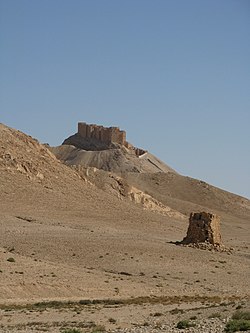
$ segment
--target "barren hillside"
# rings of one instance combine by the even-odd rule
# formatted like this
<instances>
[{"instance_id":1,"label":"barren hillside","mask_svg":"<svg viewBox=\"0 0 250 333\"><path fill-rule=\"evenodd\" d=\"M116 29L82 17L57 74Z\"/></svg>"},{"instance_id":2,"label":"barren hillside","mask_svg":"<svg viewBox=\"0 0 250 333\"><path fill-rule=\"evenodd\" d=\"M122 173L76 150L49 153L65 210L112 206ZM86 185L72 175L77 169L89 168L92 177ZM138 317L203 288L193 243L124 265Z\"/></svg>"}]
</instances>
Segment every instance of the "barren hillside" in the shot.
<instances>
[{"instance_id":1,"label":"barren hillside","mask_svg":"<svg viewBox=\"0 0 250 333\"><path fill-rule=\"evenodd\" d=\"M71 145L66 144L56 147L48 147L51 151L57 158L63 162L68 165L81 165L85 167L95 167L106 171L110 171L118 173L123 172L149 173L162 172L171 172L175 173L175 171L163 162L151 154L146 152L138 158L134 152L121 146L117 146L116 148L112 149L108 149L96 151L87 151L76 147Z\"/></svg>"},{"instance_id":2,"label":"barren hillside","mask_svg":"<svg viewBox=\"0 0 250 333\"><path fill-rule=\"evenodd\" d=\"M222 235L225 245L235 247L231 255L177 246L171 243L184 238L187 228L187 219L181 215L165 215L146 209L140 204L118 197L116 188L110 189L118 181L114 178L109 184L106 179L114 174L96 171L96 179L92 169L80 170L64 165L54 157L50 151L36 140L18 131L9 128L0 124L0 255L1 261L0 304L6 303L35 302L41 300L116 299L143 296L152 297L163 296L194 297L198 294L202 297L218 297L223 300L232 297L244 298L249 296L249 286L246 278L249 274L249 200L222 192L203 183L171 173L147 174L130 173L122 178L125 183L139 189L175 212L188 214L190 208L205 206L212 210L226 212L222 219Z\"/></svg>"}]
</instances>

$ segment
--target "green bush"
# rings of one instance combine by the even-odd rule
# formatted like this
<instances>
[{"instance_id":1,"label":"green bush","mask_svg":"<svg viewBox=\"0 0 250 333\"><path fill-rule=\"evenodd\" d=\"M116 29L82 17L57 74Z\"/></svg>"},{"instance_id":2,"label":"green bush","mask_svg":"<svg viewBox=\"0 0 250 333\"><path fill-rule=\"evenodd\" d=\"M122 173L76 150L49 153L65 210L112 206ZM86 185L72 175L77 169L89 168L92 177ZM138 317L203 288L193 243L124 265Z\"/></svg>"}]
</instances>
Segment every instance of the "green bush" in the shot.
<instances>
[{"instance_id":1,"label":"green bush","mask_svg":"<svg viewBox=\"0 0 250 333\"><path fill-rule=\"evenodd\" d=\"M196 325L193 323L191 323L187 320L182 320L178 322L176 327L179 329L185 329L190 327L194 327Z\"/></svg>"},{"instance_id":2,"label":"green bush","mask_svg":"<svg viewBox=\"0 0 250 333\"><path fill-rule=\"evenodd\" d=\"M233 314L232 318L227 324L224 331L229 332L245 331L250 330L250 312L248 311L237 311Z\"/></svg>"},{"instance_id":3,"label":"green bush","mask_svg":"<svg viewBox=\"0 0 250 333\"><path fill-rule=\"evenodd\" d=\"M249 320L239 319L240 320L231 319L227 324L225 328L225 332L230 332L245 331L250 330L250 322Z\"/></svg>"},{"instance_id":4,"label":"green bush","mask_svg":"<svg viewBox=\"0 0 250 333\"><path fill-rule=\"evenodd\" d=\"M232 319L237 320L250 320L250 311L237 311L233 314Z\"/></svg>"}]
</instances>

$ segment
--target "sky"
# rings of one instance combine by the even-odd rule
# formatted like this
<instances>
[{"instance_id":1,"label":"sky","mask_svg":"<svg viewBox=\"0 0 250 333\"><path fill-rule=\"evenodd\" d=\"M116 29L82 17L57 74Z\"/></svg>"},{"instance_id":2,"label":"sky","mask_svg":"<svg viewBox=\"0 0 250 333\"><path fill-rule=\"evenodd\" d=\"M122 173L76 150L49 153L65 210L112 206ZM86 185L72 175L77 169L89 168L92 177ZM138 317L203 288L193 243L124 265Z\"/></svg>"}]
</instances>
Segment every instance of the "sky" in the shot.
<instances>
[{"instance_id":1,"label":"sky","mask_svg":"<svg viewBox=\"0 0 250 333\"><path fill-rule=\"evenodd\" d=\"M41 0L0 0L0 122L33 136L43 143L58 145L67 137L75 133L79 121L107 126L118 126L126 131L128 141L137 146L148 150L183 175L199 179L231 192L250 198L250 0Z\"/></svg>"}]
</instances>

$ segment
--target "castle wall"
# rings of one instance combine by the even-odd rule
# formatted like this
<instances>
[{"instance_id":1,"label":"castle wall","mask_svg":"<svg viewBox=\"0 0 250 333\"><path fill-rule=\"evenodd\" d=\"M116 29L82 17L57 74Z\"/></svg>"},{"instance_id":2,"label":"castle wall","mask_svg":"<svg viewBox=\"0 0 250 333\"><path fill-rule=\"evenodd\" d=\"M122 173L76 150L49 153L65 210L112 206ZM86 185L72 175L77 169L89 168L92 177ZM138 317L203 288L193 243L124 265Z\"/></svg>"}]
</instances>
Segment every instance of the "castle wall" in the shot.
<instances>
[{"instance_id":1,"label":"castle wall","mask_svg":"<svg viewBox=\"0 0 250 333\"><path fill-rule=\"evenodd\" d=\"M78 126L78 134L82 137L88 139L93 138L102 142L109 143L118 143L122 145L126 145L126 133L125 131L121 131L118 127L111 127L107 128L102 126L99 126L94 124L90 124L90 125L79 121Z\"/></svg>"}]
</instances>

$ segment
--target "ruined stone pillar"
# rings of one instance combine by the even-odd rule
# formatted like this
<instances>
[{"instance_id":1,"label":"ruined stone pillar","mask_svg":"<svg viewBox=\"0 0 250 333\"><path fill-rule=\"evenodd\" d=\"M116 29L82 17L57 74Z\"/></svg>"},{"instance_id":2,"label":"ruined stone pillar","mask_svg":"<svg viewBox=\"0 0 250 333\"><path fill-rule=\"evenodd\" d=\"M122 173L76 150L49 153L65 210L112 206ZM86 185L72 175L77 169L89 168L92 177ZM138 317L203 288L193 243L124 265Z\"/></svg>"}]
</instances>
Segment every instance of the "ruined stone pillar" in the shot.
<instances>
[{"instance_id":1,"label":"ruined stone pillar","mask_svg":"<svg viewBox=\"0 0 250 333\"><path fill-rule=\"evenodd\" d=\"M205 212L201 212L199 213L191 213L189 220L189 225L186 237L182 241L183 244L198 243L202 243L206 242L215 245L221 245L220 221L220 217L214 214L209 213Z\"/></svg>"}]
</instances>

